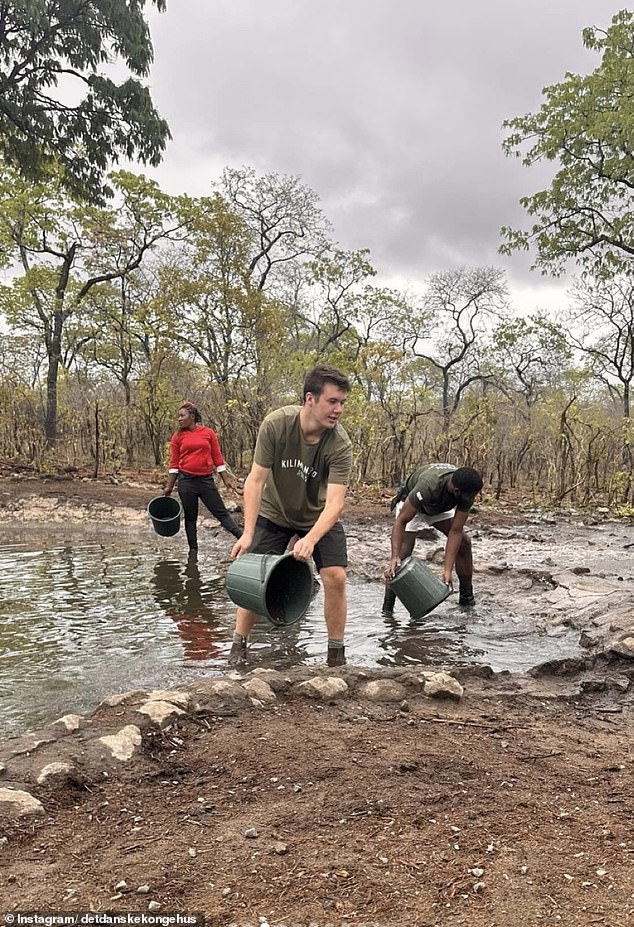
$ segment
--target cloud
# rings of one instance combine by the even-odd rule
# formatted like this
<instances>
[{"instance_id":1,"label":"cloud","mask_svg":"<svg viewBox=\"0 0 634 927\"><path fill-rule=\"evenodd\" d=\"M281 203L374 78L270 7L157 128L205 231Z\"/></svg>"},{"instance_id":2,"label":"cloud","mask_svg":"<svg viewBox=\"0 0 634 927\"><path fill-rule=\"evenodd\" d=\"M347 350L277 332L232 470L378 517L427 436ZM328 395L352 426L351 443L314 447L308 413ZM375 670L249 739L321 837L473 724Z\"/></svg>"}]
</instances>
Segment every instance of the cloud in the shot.
<instances>
[{"instance_id":1,"label":"cloud","mask_svg":"<svg viewBox=\"0 0 634 927\"><path fill-rule=\"evenodd\" d=\"M270 0L265 5L259 0L172 0L166 14L150 13L156 60L150 80L155 101L175 136L155 177L171 192L206 193L224 165L250 165L261 171L298 175L318 193L340 243L347 248L368 247L381 274L417 279L457 263L503 266L522 290L554 287L530 271L530 255L503 258L497 254L500 226L526 222L518 198L547 184L550 172L524 168L502 154L503 119L538 109L544 85L561 80L566 71L585 72L597 66L599 58L582 47L581 30L588 25L606 26L620 5L600 0L537 0L525 5L501 0L459 0L439 5L415 0Z\"/></svg>"}]
</instances>

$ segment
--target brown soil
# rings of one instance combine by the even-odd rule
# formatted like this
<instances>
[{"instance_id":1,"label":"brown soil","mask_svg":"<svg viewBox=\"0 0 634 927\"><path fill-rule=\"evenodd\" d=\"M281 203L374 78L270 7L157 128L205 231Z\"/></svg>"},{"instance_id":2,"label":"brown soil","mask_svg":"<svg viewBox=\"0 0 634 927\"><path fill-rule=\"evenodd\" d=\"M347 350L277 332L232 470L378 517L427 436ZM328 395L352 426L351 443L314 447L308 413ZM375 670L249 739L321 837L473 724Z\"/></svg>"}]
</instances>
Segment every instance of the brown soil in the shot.
<instances>
[{"instance_id":1,"label":"brown soil","mask_svg":"<svg viewBox=\"0 0 634 927\"><path fill-rule=\"evenodd\" d=\"M9 467L0 464L0 507L11 500L37 498L58 499L62 502L82 504L101 503L144 510L150 498L161 493L166 475L159 470L131 471L117 478L93 479L83 472L54 474L44 477L35 476L26 468L17 473ZM394 491L367 487L360 491L349 491L346 505L345 518L348 522L368 518L384 518L390 521L389 503ZM476 514L471 516L471 522L477 521L486 524L503 523L516 516L518 511L518 500L509 499L502 503L484 499L478 506ZM233 496L221 487L223 496L227 502L241 503L238 495Z\"/></svg>"},{"instance_id":2,"label":"brown soil","mask_svg":"<svg viewBox=\"0 0 634 927\"><path fill-rule=\"evenodd\" d=\"M271 927L343 925L390 927L556 925L617 925L634 921L632 749L634 720L624 696L563 698L523 694L504 675L490 680L464 679L465 695L460 703L425 699L397 708L352 700L322 705L290 696L271 709L184 721L163 732L145 732L143 754L112 778L55 793L45 804L48 814L36 822L0 825L0 911L139 912L163 914L202 912L213 927L257 925L263 917ZM60 496L134 506L146 504L151 481L138 479L139 485L2 479L0 493ZM362 504L361 518L384 511L384 500Z\"/></svg>"}]
</instances>

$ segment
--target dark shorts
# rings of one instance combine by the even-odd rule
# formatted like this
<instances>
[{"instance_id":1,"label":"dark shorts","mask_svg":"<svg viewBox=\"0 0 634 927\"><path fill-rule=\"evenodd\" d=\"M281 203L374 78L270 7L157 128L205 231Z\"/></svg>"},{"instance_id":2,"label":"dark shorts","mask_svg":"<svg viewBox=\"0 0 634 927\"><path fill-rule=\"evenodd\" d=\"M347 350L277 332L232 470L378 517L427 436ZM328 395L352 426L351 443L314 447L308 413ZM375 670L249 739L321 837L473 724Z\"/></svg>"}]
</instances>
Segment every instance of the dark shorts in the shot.
<instances>
[{"instance_id":1,"label":"dark shorts","mask_svg":"<svg viewBox=\"0 0 634 927\"><path fill-rule=\"evenodd\" d=\"M291 538L297 535L304 537L310 529L293 529L280 526L262 516L258 516L255 531L253 544L250 549L251 553L272 554L282 554L286 549ZM313 558L318 570L327 567L337 566L348 567L346 536L342 524L338 521L334 526L315 546L313 553Z\"/></svg>"}]
</instances>

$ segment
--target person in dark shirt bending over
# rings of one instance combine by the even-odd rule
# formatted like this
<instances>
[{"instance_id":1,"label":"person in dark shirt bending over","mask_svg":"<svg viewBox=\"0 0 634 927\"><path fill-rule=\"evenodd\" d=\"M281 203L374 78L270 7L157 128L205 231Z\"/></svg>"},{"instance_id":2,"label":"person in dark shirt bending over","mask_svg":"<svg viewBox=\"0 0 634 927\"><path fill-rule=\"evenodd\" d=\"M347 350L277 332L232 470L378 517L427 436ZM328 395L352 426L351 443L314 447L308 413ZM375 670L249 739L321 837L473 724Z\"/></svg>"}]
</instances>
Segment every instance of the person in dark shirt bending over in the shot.
<instances>
[{"instance_id":1,"label":"person in dark shirt bending over","mask_svg":"<svg viewBox=\"0 0 634 927\"><path fill-rule=\"evenodd\" d=\"M451 584L455 565L459 583L459 604L468 607L475 605L472 582L473 564L470 538L464 533L464 527L477 495L483 487L483 481L479 472L469 467L456 468L448 464L434 463L419 468L405 481L394 501L396 519L391 534L391 558L385 572L386 581L391 580L401 562L412 554L418 532L424 527L431 526L447 536L442 578L445 583ZM386 617L392 617L396 596L387 586L381 613Z\"/></svg>"},{"instance_id":2,"label":"person in dark shirt bending over","mask_svg":"<svg viewBox=\"0 0 634 927\"><path fill-rule=\"evenodd\" d=\"M164 491L165 496L171 494L178 479L178 492L183 508L186 534L190 550L197 550L197 524L199 499L227 531L237 538L241 537L242 531L227 510L214 481L213 474L217 472L227 488L238 491L236 485L227 477L225 461L221 451L217 434L213 429L202 425L202 415L192 402L186 401L178 411L179 430L174 433L170 442L170 454L169 475Z\"/></svg>"}]
</instances>

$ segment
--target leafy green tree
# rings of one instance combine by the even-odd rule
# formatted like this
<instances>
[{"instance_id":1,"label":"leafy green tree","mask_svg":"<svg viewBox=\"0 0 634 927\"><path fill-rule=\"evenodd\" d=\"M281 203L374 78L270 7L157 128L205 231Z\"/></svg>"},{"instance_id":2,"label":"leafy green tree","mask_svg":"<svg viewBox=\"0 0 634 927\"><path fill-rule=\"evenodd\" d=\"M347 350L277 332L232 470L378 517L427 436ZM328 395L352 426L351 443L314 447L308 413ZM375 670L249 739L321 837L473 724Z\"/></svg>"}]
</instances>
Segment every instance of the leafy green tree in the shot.
<instances>
[{"instance_id":1,"label":"leafy green tree","mask_svg":"<svg viewBox=\"0 0 634 927\"><path fill-rule=\"evenodd\" d=\"M503 143L506 153L522 158L526 167L546 161L559 164L549 188L522 198L520 202L534 222L529 231L502 228L504 240L501 251L508 254L514 250L534 248L536 255L535 266L544 272L561 273L568 259L574 259L599 272L610 274L629 266L634 250L634 12L623 10L615 15L607 31L591 28L584 29L583 40L586 47L602 54L601 64L589 75L567 74L563 82L544 88L545 101L538 113L515 118L504 123L512 132Z\"/></svg>"},{"instance_id":2,"label":"leafy green tree","mask_svg":"<svg viewBox=\"0 0 634 927\"><path fill-rule=\"evenodd\" d=\"M77 197L99 203L111 190L103 184L106 170L121 157L157 166L170 135L168 127L153 106L149 90L137 78L147 77L154 56L148 26L143 15L145 0L0 0L0 152L6 161L17 167L26 179L37 182L45 178L52 161L60 166L64 187ZM100 69L119 60L132 76L117 84ZM160 11L166 10L166 0L149 0Z\"/></svg>"},{"instance_id":3,"label":"leafy green tree","mask_svg":"<svg viewBox=\"0 0 634 927\"><path fill-rule=\"evenodd\" d=\"M34 186L17 180L11 171L0 177L0 247L17 261L23 273L9 284L0 286L0 307L18 331L34 330L46 347L47 361L45 435L49 446L55 442L57 435L57 385L60 368L68 365L80 345L67 339L69 322L85 321L89 293L94 298L100 288L108 299L112 283L128 276L139 267L144 257L157 243L178 233L182 225L174 213L174 201L161 192L153 181L125 172L112 175L112 182L119 195L118 208L104 209L76 205L68 201L55 175L51 175L49 183ZM78 329L85 344L93 336L83 323Z\"/></svg>"},{"instance_id":4,"label":"leafy green tree","mask_svg":"<svg viewBox=\"0 0 634 927\"><path fill-rule=\"evenodd\" d=\"M608 281L586 277L577 281L571 291L572 303L569 313L569 341L583 354L594 377L606 386L611 396L619 405L625 419L631 418L632 392L634 381L634 287L629 276L621 275Z\"/></svg>"},{"instance_id":5,"label":"leafy green tree","mask_svg":"<svg viewBox=\"0 0 634 927\"><path fill-rule=\"evenodd\" d=\"M525 406L524 417L530 420L530 410L547 389L555 383L570 359L571 353L569 340L561 326L539 313L525 318L505 319L496 327L492 335L491 356L498 373L493 382L496 387L506 393L511 391L522 397Z\"/></svg>"},{"instance_id":6,"label":"leafy green tree","mask_svg":"<svg viewBox=\"0 0 634 927\"><path fill-rule=\"evenodd\" d=\"M182 219L188 230L187 241L178 249L166 254L159 270L162 285L160 299L176 324L172 328L172 335L196 361L205 365L210 380L229 388L232 381L254 369L254 338L263 297L261 292L249 284L250 233L242 218L235 213L220 194L209 197L186 200Z\"/></svg>"}]
</instances>

